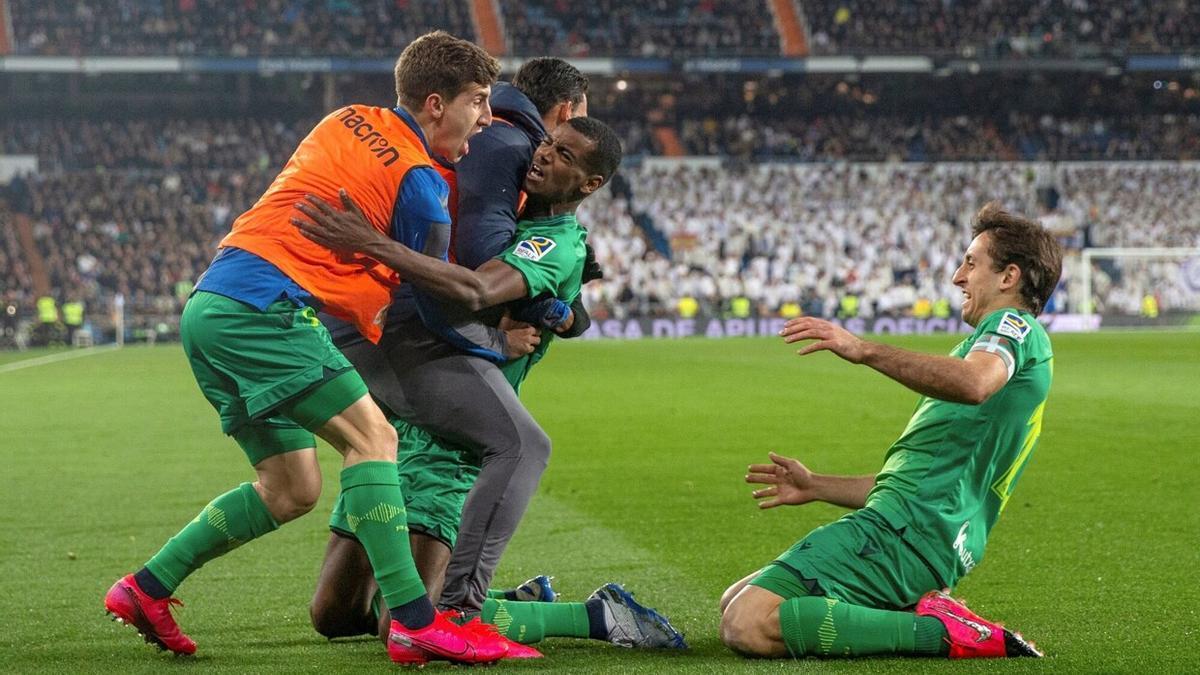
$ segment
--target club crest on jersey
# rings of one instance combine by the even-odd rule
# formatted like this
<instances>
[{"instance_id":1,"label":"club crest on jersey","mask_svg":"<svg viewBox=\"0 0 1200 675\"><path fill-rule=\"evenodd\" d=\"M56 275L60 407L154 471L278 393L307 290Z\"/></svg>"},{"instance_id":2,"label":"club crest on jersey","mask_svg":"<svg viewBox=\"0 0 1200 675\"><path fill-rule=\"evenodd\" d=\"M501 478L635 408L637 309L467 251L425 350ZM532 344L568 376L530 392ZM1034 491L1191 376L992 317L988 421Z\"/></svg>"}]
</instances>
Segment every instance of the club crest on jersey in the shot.
<instances>
[{"instance_id":1,"label":"club crest on jersey","mask_svg":"<svg viewBox=\"0 0 1200 675\"><path fill-rule=\"evenodd\" d=\"M1005 312L1000 321L997 331L1000 335L1008 336L1015 339L1021 344L1032 328L1030 324L1018 315L1011 312Z\"/></svg>"},{"instance_id":2,"label":"club crest on jersey","mask_svg":"<svg viewBox=\"0 0 1200 675\"><path fill-rule=\"evenodd\" d=\"M514 250L514 254L519 257L536 261L541 259L552 250L556 247L556 242L549 238L541 236L534 236L518 243Z\"/></svg>"}]
</instances>

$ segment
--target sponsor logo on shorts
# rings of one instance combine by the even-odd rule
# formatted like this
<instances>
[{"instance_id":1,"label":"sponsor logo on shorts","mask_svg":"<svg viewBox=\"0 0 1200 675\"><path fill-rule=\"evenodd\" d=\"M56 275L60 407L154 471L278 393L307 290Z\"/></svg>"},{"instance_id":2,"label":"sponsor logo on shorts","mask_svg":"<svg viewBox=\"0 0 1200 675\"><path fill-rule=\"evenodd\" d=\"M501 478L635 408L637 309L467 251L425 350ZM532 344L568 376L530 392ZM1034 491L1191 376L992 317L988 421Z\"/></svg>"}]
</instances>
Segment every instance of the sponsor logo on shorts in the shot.
<instances>
[{"instance_id":1,"label":"sponsor logo on shorts","mask_svg":"<svg viewBox=\"0 0 1200 675\"><path fill-rule=\"evenodd\" d=\"M534 236L518 243L513 251L515 256L536 261L541 259L557 246L552 239L541 236Z\"/></svg>"},{"instance_id":2,"label":"sponsor logo on shorts","mask_svg":"<svg viewBox=\"0 0 1200 675\"><path fill-rule=\"evenodd\" d=\"M977 563L972 554L966 547L967 532L969 527L969 521L963 523L953 543L953 548L957 554L966 572L970 572Z\"/></svg>"}]
</instances>

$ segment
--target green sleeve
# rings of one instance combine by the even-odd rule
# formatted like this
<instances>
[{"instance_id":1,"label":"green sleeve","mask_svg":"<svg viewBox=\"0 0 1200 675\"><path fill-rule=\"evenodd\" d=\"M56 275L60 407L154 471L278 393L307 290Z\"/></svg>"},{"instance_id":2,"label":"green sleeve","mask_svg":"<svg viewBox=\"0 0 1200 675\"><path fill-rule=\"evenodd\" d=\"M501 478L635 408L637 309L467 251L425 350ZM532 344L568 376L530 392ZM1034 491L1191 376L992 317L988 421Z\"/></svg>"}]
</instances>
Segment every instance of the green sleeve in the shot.
<instances>
[{"instance_id":1,"label":"green sleeve","mask_svg":"<svg viewBox=\"0 0 1200 675\"><path fill-rule=\"evenodd\" d=\"M497 257L519 271L525 278L528 288L528 297L535 297L545 292L559 298L561 288L569 281L578 261L572 247L560 244L551 238L539 235L532 235L518 240Z\"/></svg>"},{"instance_id":2,"label":"green sleeve","mask_svg":"<svg viewBox=\"0 0 1200 675\"><path fill-rule=\"evenodd\" d=\"M1009 369L1010 378L1029 364L1030 360L1029 347L1034 338L1036 320L1032 315L1010 310L995 311L985 318L978 328L978 337L970 351L983 351L995 354L1001 358Z\"/></svg>"}]
</instances>

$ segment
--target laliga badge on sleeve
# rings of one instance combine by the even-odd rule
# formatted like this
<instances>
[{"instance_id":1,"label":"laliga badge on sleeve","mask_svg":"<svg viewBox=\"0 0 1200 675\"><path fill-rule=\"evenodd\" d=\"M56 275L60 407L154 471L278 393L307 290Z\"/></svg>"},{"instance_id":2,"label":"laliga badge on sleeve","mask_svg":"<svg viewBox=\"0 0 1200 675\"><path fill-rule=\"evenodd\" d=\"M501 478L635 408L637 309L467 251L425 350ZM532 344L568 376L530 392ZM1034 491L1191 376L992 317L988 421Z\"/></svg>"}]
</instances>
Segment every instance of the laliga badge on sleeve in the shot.
<instances>
[{"instance_id":1,"label":"laliga badge on sleeve","mask_svg":"<svg viewBox=\"0 0 1200 675\"><path fill-rule=\"evenodd\" d=\"M997 329L998 334L1016 339L1019 343L1023 343L1024 339L1031 329L1030 324L1018 315L1012 312L1005 312L1001 319Z\"/></svg>"},{"instance_id":2,"label":"laliga badge on sleeve","mask_svg":"<svg viewBox=\"0 0 1200 675\"><path fill-rule=\"evenodd\" d=\"M535 261L541 260L547 254L556 247L556 243L552 239L541 236L534 236L518 243L514 250L514 255L523 258Z\"/></svg>"}]
</instances>

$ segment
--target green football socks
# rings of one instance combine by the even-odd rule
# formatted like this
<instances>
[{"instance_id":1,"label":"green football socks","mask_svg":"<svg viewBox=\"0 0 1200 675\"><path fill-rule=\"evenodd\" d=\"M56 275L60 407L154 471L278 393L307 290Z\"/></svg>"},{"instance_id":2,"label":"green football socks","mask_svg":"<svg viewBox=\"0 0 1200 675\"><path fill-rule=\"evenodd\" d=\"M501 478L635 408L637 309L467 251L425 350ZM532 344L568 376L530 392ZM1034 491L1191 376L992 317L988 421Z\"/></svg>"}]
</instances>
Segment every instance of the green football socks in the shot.
<instances>
[{"instance_id":1,"label":"green football socks","mask_svg":"<svg viewBox=\"0 0 1200 675\"><path fill-rule=\"evenodd\" d=\"M425 595L426 591L413 561L409 542L406 512L395 461L366 461L344 468L341 473L342 497L350 529L366 551L383 597L390 608L400 607Z\"/></svg>"},{"instance_id":2,"label":"green football socks","mask_svg":"<svg viewBox=\"0 0 1200 675\"><path fill-rule=\"evenodd\" d=\"M209 561L225 554L244 543L275 530L278 526L252 484L243 482L240 486L214 499L192 521L173 537L144 565L168 592L172 593L186 577Z\"/></svg>"},{"instance_id":3,"label":"green football socks","mask_svg":"<svg viewBox=\"0 0 1200 675\"><path fill-rule=\"evenodd\" d=\"M842 657L895 654L933 656L948 654L945 628L937 618L920 617L910 612L891 611L851 605L831 598L810 596L786 600L779 608L780 624L783 639L793 657L813 656Z\"/></svg>"},{"instance_id":4,"label":"green football socks","mask_svg":"<svg viewBox=\"0 0 1200 675\"><path fill-rule=\"evenodd\" d=\"M587 609L584 602L566 603L507 601L489 597L482 605L481 622L495 625L504 636L523 644L534 644L546 637L567 637L588 638L591 634Z\"/></svg>"}]
</instances>

